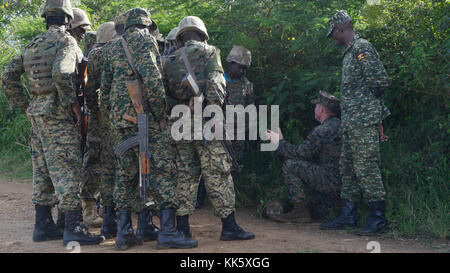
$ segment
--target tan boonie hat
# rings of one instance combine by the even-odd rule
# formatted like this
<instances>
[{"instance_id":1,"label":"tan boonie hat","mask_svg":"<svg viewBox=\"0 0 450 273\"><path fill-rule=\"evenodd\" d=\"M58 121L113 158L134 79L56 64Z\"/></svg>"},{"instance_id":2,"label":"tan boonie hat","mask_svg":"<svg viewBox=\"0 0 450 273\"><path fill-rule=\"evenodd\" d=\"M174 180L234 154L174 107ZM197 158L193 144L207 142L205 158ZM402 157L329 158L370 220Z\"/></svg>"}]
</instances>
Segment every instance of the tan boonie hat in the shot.
<instances>
[{"instance_id":1,"label":"tan boonie hat","mask_svg":"<svg viewBox=\"0 0 450 273\"><path fill-rule=\"evenodd\" d=\"M169 41L175 41L176 39L176 35L178 31L178 27L173 28L171 31L170 31L166 37L166 40Z\"/></svg>"},{"instance_id":2,"label":"tan boonie hat","mask_svg":"<svg viewBox=\"0 0 450 273\"><path fill-rule=\"evenodd\" d=\"M235 62L242 65L249 67L251 66L251 51L246 48L242 46L234 46L230 52L226 59L228 63L229 62Z\"/></svg>"},{"instance_id":3,"label":"tan boonie hat","mask_svg":"<svg viewBox=\"0 0 450 273\"><path fill-rule=\"evenodd\" d=\"M324 91L319 91L319 97L311 101L314 104L321 104L325 106L331 111L335 113L337 113L339 110L339 103L340 105L339 99L332 95Z\"/></svg>"},{"instance_id":4,"label":"tan boonie hat","mask_svg":"<svg viewBox=\"0 0 450 273\"><path fill-rule=\"evenodd\" d=\"M350 21L352 20L345 10L340 10L336 12L336 13L328 22L328 30L327 37L331 37L330 36L334 28L339 24L343 22Z\"/></svg>"},{"instance_id":5,"label":"tan boonie hat","mask_svg":"<svg viewBox=\"0 0 450 273\"><path fill-rule=\"evenodd\" d=\"M74 19L71 21L71 25L70 30L72 30L78 27L80 27L87 31L91 30L91 26L90 28L91 23L86 12L78 8L73 8Z\"/></svg>"}]
</instances>

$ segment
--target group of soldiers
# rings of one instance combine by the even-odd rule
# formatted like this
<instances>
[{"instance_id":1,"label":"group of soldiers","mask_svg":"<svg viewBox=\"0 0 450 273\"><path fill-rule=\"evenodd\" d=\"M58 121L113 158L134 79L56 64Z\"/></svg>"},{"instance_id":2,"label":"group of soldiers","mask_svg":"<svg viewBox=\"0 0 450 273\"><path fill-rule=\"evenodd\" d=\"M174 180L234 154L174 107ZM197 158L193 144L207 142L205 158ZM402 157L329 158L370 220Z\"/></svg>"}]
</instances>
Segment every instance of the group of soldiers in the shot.
<instances>
[{"instance_id":1,"label":"group of soldiers","mask_svg":"<svg viewBox=\"0 0 450 273\"><path fill-rule=\"evenodd\" d=\"M64 245L74 240L82 244L99 244L106 238L116 237L115 245L117 249L124 250L147 241L156 240L158 248L191 248L199 246L190 230L189 217L195 210L199 180L203 181L206 193L222 223L221 240L248 240L254 238L254 233L244 231L235 221L235 195L229 155L220 141L174 141L169 132L174 120L170 118L171 108L180 104L192 106L192 95L181 80L189 71L204 96L205 103L223 106L228 102L245 105L252 96L252 86L243 73L251 63L251 52L245 48L238 46L232 49L227 59L230 64L228 71L223 70L219 49L207 43L209 36L203 21L195 16L187 16L169 33L166 40L162 39L156 24L146 9L134 8L116 16L113 22L103 23L95 32L91 31L89 18L83 10L72 7L69 0L46 0L42 13L47 25L47 32L35 37L7 67L2 76L3 89L11 106L24 109L31 123L31 146L34 188L33 201L36 211L36 219L33 237L34 242L63 239ZM136 80L140 83L143 109L148 121L149 164L151 168L148 190L149 202L143 202L140 190L141 159L138 147L133 147L120 157L113 153L116 146L139 133L134 118L139 114L127 88L127 84ZM89 119L85 148L79 131L85 113ZM32 98L29 102L23 91L21 76L25 72ZM95 208L95 192L99 192L102 209L100 218ZM88 233L88 226L101 225L101 235ZM59 209L57 224L53 221L51 210L55 205ZM138 224L134 232L131 214L137 212ZM155 214L160 218L160 227L155 226L152 219ZM81 102L77 90L81 85L83 90ZM84 45L84 53L78 45L81 41ZM84 74L83 63L87 63L86 76ZM226 91L229 86L235 93Z\"/></svg>"},{"instance_id":2,"label":"group of soldiers","mask_svg":"<svg viewBox=\"0 0 450 273\"><path fill-rule=\"evenodd\" d=\"M235 196L231 164L228 152L220 141L187 140L175 141L171 136L170 126L177 120L169 116L175 105L188 105L193 112L193 93L182 81L190 73L204 98L204 105L245 105L254 104L252 83L245 77L245 71L251 64L251 52L243 46L235 46L226 59L230 66L223 70L219 49L207 43L209 36L203 21L195 16L184 17L164 40L149 12L141 8L134 8L116 16L113 22L104 23L92 32L89 19L84 10L73 8L69 0L47 0L42 11L48 31L36 37L9 63L2 76L3 89L10 105L24 109L31 123L31 148L34 190L33 197L36 213L33 242L63 239L64 245L74 240L82 244L99 244L106 238L116 238L115 247L122 250L156 239L158 248L193 248L199 246L190 229L189 217L198 206L197 193L202 187L214 207L214 213L222 222L221 240L252 240L256 235L243 229L235 222ZM268 132L268 139L279 143L278 153L288 158L283 169L290 200L295 206L289 213L286 208L267 209L271 219L282 221L300 218L302 222L310 221L309 190L319 197L314 202L326 208L317 210L320 217L329 213L328 208L334 205L340 191L343 200L342 213L330 223L322 224L324 228L356 227L356 197L362 191L373 212L366 228L371 232L387 225L384 216L384 192L378 165L378 130L382 129L381 120L389 113L380 100L387 76L375 50L367 41L351 35L351 18L342 10L330 20L330 36L348 47L344 59L341 101L323 91L315 102L315 117L322 124L314 129L303 144L296 147L282 140L282 133ZM116 146L138 134L136 103L130 95L127 83L139 81L143 111L148 118L148 146L151 170L148 190L149 202L144 202L139 190L142 158L138 146L133 147L119 157L114 152ZM84 112L89 118L85 148L80 130ZM243 141L234 141L232 146L239 160L243 154ZM25 95L21 81L22 73L28 78L31 101ZM95 235L88 232L88 227L101 226L101 235ZM97 191L102 205L101 218L95 207ZM57 224L53 221L51 210L55 205L59 210ZM137 230L133 229L131 214L137 213ZM161 220L159 228L152 222L155 215ZM82 86L82 102L76 89ZM342 111L342 126L337 114ZM78 45L81 41L84 45L84 53ZM84 74L83 63L88 64Z\"/></svg>"}]
</instances>

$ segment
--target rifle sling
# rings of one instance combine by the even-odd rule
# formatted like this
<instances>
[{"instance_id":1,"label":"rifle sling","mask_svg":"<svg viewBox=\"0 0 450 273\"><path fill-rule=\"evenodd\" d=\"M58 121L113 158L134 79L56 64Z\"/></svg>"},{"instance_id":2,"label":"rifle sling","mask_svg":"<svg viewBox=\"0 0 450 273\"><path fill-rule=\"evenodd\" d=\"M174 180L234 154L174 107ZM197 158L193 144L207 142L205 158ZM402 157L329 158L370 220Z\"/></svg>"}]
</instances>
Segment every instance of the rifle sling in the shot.
<instances>
[{"instance_id":1,"label":"rifle sling","mask_svg":"<svg viewBox=\"0 0 450 273\"><path fill-rule=\"evenodd\" d=\"M196 76L192 69L191 65L188 59L185 51L186 49L186 47L183 47L181 50L181 55L186 68L188 72L192 77L197 85L198 87L198 82L196 78Z\"/></svg>"}]
</instances>

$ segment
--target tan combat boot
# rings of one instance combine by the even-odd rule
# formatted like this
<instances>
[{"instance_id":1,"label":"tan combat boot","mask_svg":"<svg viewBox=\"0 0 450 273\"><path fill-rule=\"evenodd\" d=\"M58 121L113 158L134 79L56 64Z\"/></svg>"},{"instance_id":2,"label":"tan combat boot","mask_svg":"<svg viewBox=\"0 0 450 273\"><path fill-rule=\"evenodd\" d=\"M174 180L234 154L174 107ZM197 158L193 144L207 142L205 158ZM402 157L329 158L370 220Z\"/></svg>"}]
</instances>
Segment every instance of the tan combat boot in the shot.
<instances>
[{"instance_id":1,"label":"tan combat boot","mask_svg":"<svg viewBox=\"0 0 450 273\"><path fill-rule=\"evenodd\" d=\"M300 223L308 223L312 221L310 214L308 209L304 203L297 203L294 205L294 209L284 214L280 215L279 219L283 222Z\"/></svg>"},{"instance_id":2,"label":"tan combat boot","mask_svg":"<svg viewBox=\"0 0 450 273\"><path fill-rule=\"evenodd\" d=\"M94 200L82 200L83 218L83 222L89 227L101 227L103 221L101 217L97 214L97 211Z\"/></svg>"}]
</instances>

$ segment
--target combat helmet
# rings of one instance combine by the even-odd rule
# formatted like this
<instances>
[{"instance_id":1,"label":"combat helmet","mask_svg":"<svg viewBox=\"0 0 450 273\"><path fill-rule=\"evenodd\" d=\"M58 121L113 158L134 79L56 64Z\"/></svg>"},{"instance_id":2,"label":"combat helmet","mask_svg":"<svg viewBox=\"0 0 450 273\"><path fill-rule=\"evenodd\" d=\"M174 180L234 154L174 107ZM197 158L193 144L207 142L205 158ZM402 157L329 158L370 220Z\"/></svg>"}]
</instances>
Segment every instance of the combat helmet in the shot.
<instances>
[{"instance_id":1,"label":"combat helmet","mask_svg":"<svg viewBox=\"0 0 450 273\"><path fill-rule=\"evenodd\" d=\"M242 46L234 46L230 52L226 59L228 63L229 62L233 62L249 67L251 66L251 51L246 48Z\"/></svg>"},{"instance_id":2,"label":"combat helmet","mask_svg":"<svg viewBox=\"0 0 450 273\"><path fill-rule=\"evenodd\" d=\"M205 40L206 42L209 38L206 27L203 22L199 17L193 16L187 16L181 20L178 27L178 31L176 35L176 39L179 40L182 34L186 32L191 30L195 30L201 33L205 36Z\"/></svg>"},{"instance_id":3,"label":"combat helmet","mask_svg":"<svg viewBox=\"0 0 450 273\"><path fill-rule=\"evenodd\" d=\"M176 27L172 29L168 34L166 38L167 41L176 41L176 36L178 31L178 27Z\"/></svg>"},{"instance_id":4,"label":"combat helmet","mask_svg":"<svg viewBox=\"0 0 450 273\"><path fill-rule=\"evenodd\" d=\"M72 30L78 27L81 27L87 31L91 29L90 28L91 23L86 12L78 8L73 8L73 13L74 17L72 21L71 22L71 26L68 30Z\"/></svg>"},{"instance_id":5,"label":"combat helmet","mask_svg":"<svg viewBox=\"0 0 450 273\"><path fill-rule=\"evenodd\" d=\"M66 15L70 17L72 20L74 17L71 2L70 0L47 0L44 5L42 9L41 17L52 16L59 16Z\"/></svg>"},{"instance_id":6,"label":"combat helmet","mask_svg":"<svg viewBox=\"0 0 450 273\"><path fill-rule=\"evenodd\" d=\"M98 27L97 32L97 43L102 44L106 43L113 39L115 36L116 35L115 26L114 22L106 22Z\"/></svg>"},{"instance_id":7,"label":"combat helmet","mask_svg":"<svg viewBox=\"0 0 450 273\"><path fill-rule=\"evenodd\" d=\"M126 29L134 25L143 25L148 27L152 25L153 23L150 17L150 12L145 9L141 8L134 8L126 12L127 16L126 22L125 25L125 29Z\"/></svg>"}]
</instances>

